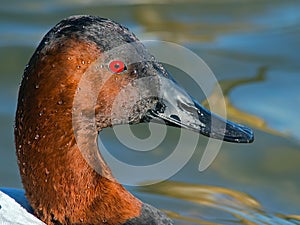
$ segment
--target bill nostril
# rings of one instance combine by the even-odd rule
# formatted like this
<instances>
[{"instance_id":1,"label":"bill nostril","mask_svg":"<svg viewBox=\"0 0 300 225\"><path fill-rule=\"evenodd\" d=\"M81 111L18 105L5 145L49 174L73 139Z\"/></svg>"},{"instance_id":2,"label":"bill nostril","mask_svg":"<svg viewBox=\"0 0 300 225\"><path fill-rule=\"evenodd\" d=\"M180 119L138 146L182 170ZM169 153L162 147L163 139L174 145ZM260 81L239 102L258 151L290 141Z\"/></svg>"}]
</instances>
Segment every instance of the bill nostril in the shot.
<instances>
[{"instance_id":1,"label":"bill nostril","mask_svg":"<svg viewBox=\"0 0 300 225\"><path fill-rule=\"evenodd\" d=\"M176 120L180 122L181 121L180 118L176 115L173 114L169 116L171 117L171 118Z\"/></svg>"}]
</instances>

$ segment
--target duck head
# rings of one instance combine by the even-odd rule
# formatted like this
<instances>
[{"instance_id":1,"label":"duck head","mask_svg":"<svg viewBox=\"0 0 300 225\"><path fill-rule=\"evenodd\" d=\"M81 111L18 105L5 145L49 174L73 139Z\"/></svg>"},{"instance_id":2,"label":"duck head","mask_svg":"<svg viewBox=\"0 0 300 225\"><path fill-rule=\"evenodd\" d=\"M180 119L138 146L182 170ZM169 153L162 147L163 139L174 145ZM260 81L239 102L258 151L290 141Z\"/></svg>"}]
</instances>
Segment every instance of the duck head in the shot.
<instances>
[{"instance_id":1,"label":"duck head","mask_svg":"<svg viewBox=\"0 0 300 225\"><path fill-rule=\"evenodd\" d=\"M109 43L105 43L101 38L99 43L101 54L94 63L90 66L81 79L74 101L75 108L81 109L81 116L83 107L87 110L96 108L96 111L88 114L96 117L98 131L107 126L122 124L130 124L153 121L156 122L163 122L170 126L182 127L199 133L205 136L230 142L245 143L251 143L254 139L252 130L242 125L226 120L204 108L200 103L191 96L174 80L172 76L148 51L145 47L134 35L123 28L119 38L114 37L116 30L112 30L104 32L108 36L113 37ZM88 106L81 105L89 94ZM80 123L81 118L74 123ZM127 36L124 37L125 30Z\"/></svg>"},{"instance_id":2,"label":"duck head","mask_svg":"<svg viewBox=\"0 0 300 225\"><path fill-rule=\"evenodd\" d=\"M20 90L16 115L15 138L19 168L27 197L37 216L48 224L172 224L171 220L154 208L141 202L124 189L114 178L98 150L96 141L98 132L105 128L118 124L162 121L171 126L182 127L210 137L232 142L253 142L253 134L250 129L221 118L205 109L182 88L175 81L162 65L150 54L142 43L126 28L110 20L91 16L73 16L62 21L47 33L37 48L25 70Z\"/></svg>"}]
</instances>

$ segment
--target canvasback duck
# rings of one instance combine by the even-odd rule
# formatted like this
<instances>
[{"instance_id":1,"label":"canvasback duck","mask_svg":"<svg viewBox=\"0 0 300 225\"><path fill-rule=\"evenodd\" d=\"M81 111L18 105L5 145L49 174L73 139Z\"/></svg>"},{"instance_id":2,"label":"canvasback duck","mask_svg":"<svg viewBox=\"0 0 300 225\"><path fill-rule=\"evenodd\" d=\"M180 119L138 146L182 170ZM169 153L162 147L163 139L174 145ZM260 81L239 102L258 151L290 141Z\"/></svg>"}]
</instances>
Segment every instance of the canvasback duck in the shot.
<instances>
[{"instance_id":1,"label":"canvasback duck","mask_svg":"<svg viewBox=\"0 0 300 225\"><path fill-rule=\"evenodd\" d=\"M19 92L15 123L15 142L19 168L26 196L35 216L49 225L144 225L173 224L172 220L159 210L137 199L116 181L97 148L96 140L98 134L102 129L118 124L132 124L162 120L168 125L189 129L207 136L231 142L248 143L253 141L253 132L249 128L223 119L209 112L179 86L163 66L147 50L134 34L120 24L104 18L83 15L66 18L59 23L46 34L31 58L25 70ZM212 127L212 118L216 121ZM122 91L130 86L129 90ZM167 86L163 80L167 80Z\"/></svg>"}]
</instances>

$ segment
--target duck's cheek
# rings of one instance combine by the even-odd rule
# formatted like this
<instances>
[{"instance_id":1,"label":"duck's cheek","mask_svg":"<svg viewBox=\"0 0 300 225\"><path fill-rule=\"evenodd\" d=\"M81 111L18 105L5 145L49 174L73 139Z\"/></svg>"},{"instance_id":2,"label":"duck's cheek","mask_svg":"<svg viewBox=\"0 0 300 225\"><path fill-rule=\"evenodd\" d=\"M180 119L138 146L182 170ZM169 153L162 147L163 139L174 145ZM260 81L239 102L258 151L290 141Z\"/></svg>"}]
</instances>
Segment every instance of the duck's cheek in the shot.
<instances>
[{"instance_id":1,"label":"duck's cheek","mask_svg":"<svg viewBox=\"0 0 300 225\"><path fill-rule=\"evenodd\" d=\"M124 108L127 104L126 103L130 98L134 97L135 94L131 92L125 91L131 84L132 79L125 75L112 74L104 83L97 88L94 92L97 97L97 101L95 109L96 119L98 121L104 121L110 126L115 118L114 118L116 114L121 114L115 111L118 111L115 106L118 105Z\"/></svg>"}]
</instances>

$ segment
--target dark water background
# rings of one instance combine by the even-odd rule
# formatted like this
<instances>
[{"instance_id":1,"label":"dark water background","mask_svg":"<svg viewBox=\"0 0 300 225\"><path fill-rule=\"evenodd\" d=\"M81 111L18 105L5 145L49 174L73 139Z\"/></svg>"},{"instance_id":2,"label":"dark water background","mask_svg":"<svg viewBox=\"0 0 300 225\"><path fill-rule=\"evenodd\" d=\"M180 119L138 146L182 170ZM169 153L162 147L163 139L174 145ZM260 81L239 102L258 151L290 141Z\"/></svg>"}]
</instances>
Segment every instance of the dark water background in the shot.
<instances>
[{"instance_id":1,"label":"dark water background","mask_svg":"<svg viewBox=\"0 0 300 225\"><path fill-rule=\"evenodd\" d=\"M229 119L246 124L254 129L256 137L255 143L249 145L223 144L221 151L211 166L203 172L199 172L198 167L207 139L200 137L198 149L185 167L167 181L156 185L141 187L127 187L144 201L164 210L179 224L299 224L300 214L300 116L300 1L239 0L209 1L104 1L37 1L31 0L27 1L3 0L0 6L0 186L13 187L22 187L18 173L13 140L13 124L17 93L23 70L34 50L44 34L61 19L74 14L90 14L113 19L128 27L141 39L153 39L174 42L190 49L204 59L218 79L225 95ZM126 161L131 159L124 146L117 141L112 131L108 129L102 135L106 146ZM150 158L159 160L160 152L167 152L179 133L178 129L170 128L169 133L169 140L160 145ZM196 86L188 79L182 78L181 72L175 71L174 76L193 95L200 100L204 100ZM137 134L148 128L141 125L132 128ZM148 178L139 177L141 183ZM188 142L184 148L189 148Z\"/></svg>"}]
</instances>

